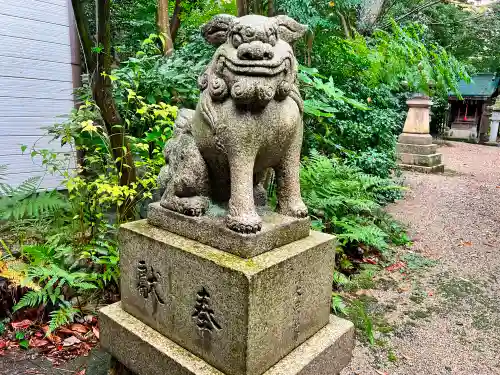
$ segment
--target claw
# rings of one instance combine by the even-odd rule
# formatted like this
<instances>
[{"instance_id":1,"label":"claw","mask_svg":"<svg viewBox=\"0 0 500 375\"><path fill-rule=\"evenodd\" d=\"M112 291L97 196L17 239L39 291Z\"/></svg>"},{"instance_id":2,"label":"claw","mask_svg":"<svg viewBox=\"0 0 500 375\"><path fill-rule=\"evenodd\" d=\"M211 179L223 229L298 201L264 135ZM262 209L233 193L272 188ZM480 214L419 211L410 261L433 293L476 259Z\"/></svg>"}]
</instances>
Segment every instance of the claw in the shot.
<instances>
[{"instance_id":1,"label":"claw","mask_svg":"<svg viewBox=\"0 0 500 375\"><path fill-rule=\"evenodd\" d=\"M228 228L236 232L246 234L255 234L261 230L262 226L262 222L259 216L255 214L255 215L244 216L240 217L236 217L228 216L226 219L226 224Z\"/></svg>"}]
</instances>

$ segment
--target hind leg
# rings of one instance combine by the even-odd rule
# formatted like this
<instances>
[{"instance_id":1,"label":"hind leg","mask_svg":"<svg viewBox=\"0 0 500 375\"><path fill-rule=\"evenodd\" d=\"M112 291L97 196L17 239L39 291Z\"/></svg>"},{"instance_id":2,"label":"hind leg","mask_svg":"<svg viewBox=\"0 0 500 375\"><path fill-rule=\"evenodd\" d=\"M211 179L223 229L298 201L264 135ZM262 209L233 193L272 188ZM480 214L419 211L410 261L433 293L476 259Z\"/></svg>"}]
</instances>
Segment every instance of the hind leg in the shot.
<instances>
[{"instance_id":1,"label":"hind leg","mask_svg":"<svg viewBox=\"0 0 500 375\"><path fill-rule=\"evenodd\" d=\"M160 203L162 207L190 216L200 216L204 214L208 208L209 204L209 191L210 193L208 170L206 163L198 149L192 136L188 134L184 134L179 137L170 141L168 152L168 174L166 178L166 188Z\"/></svg>"}]
</instances>

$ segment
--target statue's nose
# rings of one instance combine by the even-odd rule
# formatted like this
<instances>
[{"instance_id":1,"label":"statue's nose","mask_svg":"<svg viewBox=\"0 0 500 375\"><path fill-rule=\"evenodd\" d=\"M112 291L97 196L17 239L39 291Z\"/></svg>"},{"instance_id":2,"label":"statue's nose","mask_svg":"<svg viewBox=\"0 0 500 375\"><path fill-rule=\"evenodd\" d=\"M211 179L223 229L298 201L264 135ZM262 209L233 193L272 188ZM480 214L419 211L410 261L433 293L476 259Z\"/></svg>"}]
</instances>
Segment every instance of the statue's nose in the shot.
<instances>
[{"instance_id":1,"label":"statue's nose","mask_svg":"<svg viewBox=\"0 0 500 375\"><path fill-rule=\"evenodd\" d=\"M274 56L271 45L260 41L254 41L250 43L245 43L241 44L238 48L237 55L239 59L244 60L271 60Z\"/></svg>"}]
</instances>

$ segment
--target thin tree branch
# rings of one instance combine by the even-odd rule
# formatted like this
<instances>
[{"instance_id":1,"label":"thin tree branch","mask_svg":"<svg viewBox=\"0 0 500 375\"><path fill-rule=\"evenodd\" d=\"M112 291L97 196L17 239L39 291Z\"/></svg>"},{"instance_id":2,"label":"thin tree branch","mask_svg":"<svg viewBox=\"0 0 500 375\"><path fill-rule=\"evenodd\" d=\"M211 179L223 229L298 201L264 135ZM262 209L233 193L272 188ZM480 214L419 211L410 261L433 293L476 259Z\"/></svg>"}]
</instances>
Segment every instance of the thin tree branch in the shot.
<instances>
[{"instance_id":1,"label":"thin tree branch","mask_svg":"<svg viewBox=\"0 0 500 375\"><path fill-rule=\"evenodd\" d=\"M398 22L405 19L413 14L432 6L437 4L441 2L441 0L432 0L427 3L426 3L411 10L405 14L395 19L396 22Z\"/></svg>"},{"instance_id":2,"label":"thin tree branch","mask_svg":"<svg viewBox=\"0 0 500 375\"><path fill-rule=\"evenodd\" d=\"M347 39L351 39L350 29L349 28L345 17L341 12L337 10L336 12L340 19L344 30L345 35Z\"/></svg>"},{"instance_id":3,"label":"thin tree branch","mask_svg":"<svg viewBox=\"0 0 500 375\"><path fill-rule=\"evenodd\" d=\"M174 10L170 24L170 30L172 41L173 42L175 42L176 37L181 24L180 16L182 11L181 0L176 0L175 7L174 5Z\"/></svg>"}]
</instances>

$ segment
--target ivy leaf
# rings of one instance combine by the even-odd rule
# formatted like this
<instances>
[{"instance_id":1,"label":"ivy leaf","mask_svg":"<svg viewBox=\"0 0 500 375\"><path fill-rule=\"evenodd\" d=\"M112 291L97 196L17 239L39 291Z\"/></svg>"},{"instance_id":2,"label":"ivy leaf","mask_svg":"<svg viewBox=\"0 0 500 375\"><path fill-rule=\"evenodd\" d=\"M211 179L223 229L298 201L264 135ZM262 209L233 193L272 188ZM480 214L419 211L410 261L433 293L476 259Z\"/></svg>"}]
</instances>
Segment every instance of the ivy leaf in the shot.
<instances>
[{"instance_id":1,"label":"ivy leaf","mask_svg":"<svg viewBox=\"0 0 500 375\"><path fill-rule=\"evenodd\" d=\"M23 349L27 350L29 347L29 341L25 339L19 341L19 346Z\"/></svg>"}]
</instances>

